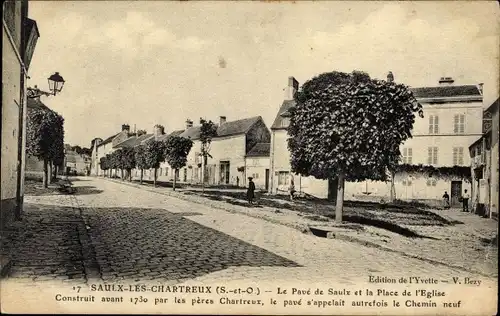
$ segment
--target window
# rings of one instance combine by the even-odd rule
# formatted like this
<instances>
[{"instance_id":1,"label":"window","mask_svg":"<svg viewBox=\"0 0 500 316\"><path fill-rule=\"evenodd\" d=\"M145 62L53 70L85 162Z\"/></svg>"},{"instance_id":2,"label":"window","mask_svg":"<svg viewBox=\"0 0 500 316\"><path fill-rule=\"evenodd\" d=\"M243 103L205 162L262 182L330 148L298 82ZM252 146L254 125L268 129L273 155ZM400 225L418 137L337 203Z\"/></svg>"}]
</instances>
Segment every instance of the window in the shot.
<instances>
[{"instance_id":1,"label":"window","mask_svg":"<svg viewBox=\"0 0 500 316\"><path fill-rule=\"evenodd\" d=\"M458 114L454 115L454 133L457 134L463 134L465 131L465 115L463 114Z\"/></svg>"},{"instance_id":2,"label":"window","mask_svg":"<svg viewBox=\"0 0 500 316\"><path fill-rule=\"evenodd\" d=\"M280 171L278 174L278 185L288 185L289 183L289 172L285 171Z\"/></svg>"},{"instance_id":3,"label":"window","mask_svg":"<svg viewBox=\"0 0 500 316\"><path fill-rule=\"evenodd\" d=\"M453 165L462 166L464 163L463 155L464 151L463 147L457 147L453 148Z\"/></svg>"},{"instance_id":4,"label":"window","mask_svg":"<svg viewBox=\"0 0 500 316\"><path fill-rule=\"evenodd\" d=\"M259 174L258 173L254 173L253 175L252 173L252 177L255 179L258 179L259 178Z\"/></svg>"},{"instance_id":5,"label":"window","mask_svg":"<svg viewBox=\"0 0 500 316\"><path fill-rule=\"evenodd\" d=\"M438 134L439 132L439 117L435 115L430 115L429 118L429 134Z\"/></svg>"},{"instance_id":6,"label":"window","mask_svg":"<svg viewBox=\"0 0 500 316\"><path fill-rule=\"evenodd\" d=\"M195 162L196 164L201 163L200 157L200 153L199 152L195 152Z\"/></svg>"},{"instance_id":7,"label":"window","mask_svg":"<svg viewBox=\"0 0 500 316\"><path fill-rule=\"evenodd\" d=\"M427 163L430 165L433 165L438 164L438 147L428 147L428 159Z\"/></svg>"},{"instance_id":8,"label":"window","mask_svg":"<svg viewBox=\"0 0 500 316\"><path fill-rule=\"evenodd\" d=\"M281 127L288 127L290 123L290 118L288 117L282 117L281 123Z\"/></svg>"},{"instance_id":9,"label":"window","mask_svg":"<svg viewBox=\"0 0 500 316\"><path fill-rule=\"evenodd\" d=\"M165 174L164 172L165 176L168 176L168 167L165 168Z\"/></svg>"},{"instance_id":10,"label":"window","mask_svg":"<svg viewBox=\"0 0 500 316\"><path fill-rule=\"evenodd\" d=\"M159 169L159 176L162 176L162 170L164 169L160 168Z\"/></svg>"},{"instance_id":11,"label":"window","mask_svg":"<svg viewBox=\"0 0 500 316\"><path fill-rule=\"evenodd\" d=\"M437 180L435 179L430 178L428 179L427 180L427 186L430 186L435 187L437 183Z\"/></svg>"},{"instance_id":12,"label":"window","mask_svg":"<svg viewBox=\"0 0 500 316\"><path fill-rule=\"evenodd\" d=\"M405 164L412 164L412 148L403 148L402 161Z\"/></svg>"}]
</instances>

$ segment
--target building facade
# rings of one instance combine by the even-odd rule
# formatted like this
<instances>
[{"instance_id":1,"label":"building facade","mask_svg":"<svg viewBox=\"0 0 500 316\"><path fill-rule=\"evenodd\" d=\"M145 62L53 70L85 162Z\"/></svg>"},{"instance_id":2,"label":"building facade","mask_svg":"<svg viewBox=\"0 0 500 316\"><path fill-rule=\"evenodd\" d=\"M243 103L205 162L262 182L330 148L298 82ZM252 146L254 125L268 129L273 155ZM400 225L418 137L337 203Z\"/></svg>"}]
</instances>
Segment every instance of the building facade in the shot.
<instances>
[{"instance_id":1,"label":"building facade","mask_svg":"<svg viewBox=\"0 0 500 316\"><path fill-rule=\"evenodd\" d=\"M245 164L246 168L245 172L248 177L252 177L254 182L257 189L268 191L270 184L269 182L270 178L270 143L257 143L246 155L246 162Z\"/></svg>"},{"instance_id":2,"label":"building facade","mask_svg":"<svg viewBox=\"0 0 500 316\"><path fill-rule=\"evenodd\" d=\"M472 189L471 196L473 209L475 213L498 220L499 177L498 145L499 145L499 99L489 106L484 112L483 121L483 135L468 147L471 159Z\"/></svg>"},{"instance_id":3,"label":"building facade","mask_svg":"<svg viewBox=\"0 0 500 316\"><path fill-rule=\"evenodd\" d=\"M290 115L289 110L296 104L294 100L294 94L298 91L299 85L298 81L293 77L289 77L284 100L271 127L270 158L270 173L269 188L268 192L271 194L287 194L291 180L293 179L295 188L299 193L303 193L322 198L328 198L328 181L324 180L320 180L313 177L305 177L291 173L290 156L287 144L288 135L287 131L290 121Z\"/></svg>"},{"instance_id":4,"label":"building facade","mask_svg":"<svg viewBox=\"0 0 500 316\"><path fill-rule=\"evenodd\" d=\"M412 132L413 137L401 145L402 163L413 165L424 165L436 167L449 167L458 166L466 168L470 165L470 158L467 152L470 144L482 135L483 99L481 85L455 85L452 78L446 77L439 80L439 85L431 87L412 88L413 93L417 100L423 106L424 118L416 117ZM471 184L468 179L458 175L445 178L424 174L412 174L398 173L394 178L397 199L406 200L414 200L433 205L442 205L442 197L445 191L450 195L452 206L460 206L459 200L465 190L471 191ZM346 198L365 199L388 199L390 195L390 183L368 181L359 183L346 183L345 190Z\"/></svg>"},{"instance_id":5,"label":"building facade","mask_svg":"<svg viewBox=\"0 0 500 316\"><path fill-rule=\"evenodd\" d=\"M4 1L3 7L2 56L2 89L1 160L1 227L5 226L16 217L20 217L22 209L24 192L24 179L26 139L26 117L27 107L26 84L28 77L28 71L31 60L39 35L38 29L35 21L28 18L28 1Z\"/></svg>"}]
</instances>

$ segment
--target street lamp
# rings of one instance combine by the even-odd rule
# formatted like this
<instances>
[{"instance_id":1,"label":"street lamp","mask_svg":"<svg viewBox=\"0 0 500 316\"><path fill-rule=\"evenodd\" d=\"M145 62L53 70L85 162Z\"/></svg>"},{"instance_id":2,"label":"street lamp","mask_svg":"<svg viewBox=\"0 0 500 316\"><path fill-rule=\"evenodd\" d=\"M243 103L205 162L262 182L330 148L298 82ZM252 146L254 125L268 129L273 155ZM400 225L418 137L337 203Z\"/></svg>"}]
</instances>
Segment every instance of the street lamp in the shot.
<instances>
[{"instance_id":1,"label":"street lamp","mask_svg":"<svg viewBox=\"0 0 500 316\"><path fill-rule=\"evenodd\" d=\"M64 85L65 81L61 75L57 72L53 73L48 79L49 88L50 92L46 92L41 90L35 85L34 89L29 87L27 89L27 97L30 98L37 98L41 96L42 95L48 96L52 95L54 96L61 91Z\"/></svg>"}]
</instances>

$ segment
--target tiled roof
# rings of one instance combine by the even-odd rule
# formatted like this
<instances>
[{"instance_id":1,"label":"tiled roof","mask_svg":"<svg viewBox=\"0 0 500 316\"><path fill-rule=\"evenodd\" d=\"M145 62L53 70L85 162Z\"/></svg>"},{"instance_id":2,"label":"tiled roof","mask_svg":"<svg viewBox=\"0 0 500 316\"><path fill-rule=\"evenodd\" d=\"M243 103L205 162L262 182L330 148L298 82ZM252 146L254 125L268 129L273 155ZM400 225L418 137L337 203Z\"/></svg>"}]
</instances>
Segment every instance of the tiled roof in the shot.
<instances>
[{"instance_id":1,"label":"tiled roof","mask_svg":"<svg viewBox=\"0 0 500 316\"><path fill-rule=\"evenodd\" d=\"M289 114L289 110L294 106L297 104L294 100L284 100L282 104L274 121L271 127L271 129L276 129L285 128L287 127L282 127L281 123L284 117L285 117Z\"/></svg>"},{"instance_id":2,"label":"tiled roof","mask_svg":"<svg viewBox=\"0 0 500 316\"><path fill-rule=\"evenodd\" d=\"M117 133L107 138L98 145L98 147L108 143L112 141L119 133Z\"/></svg>"},{"instance_id":3,"label":"tiled roof","mask_svg":"<svg viewBox=\"0 0 500 316\"><path fill-rule=\"evenodd\" d=\"M137 145L141 144L145 144L148 141L152 139L153 139L154 135L155 134L144 134L139 137Z\"/></svg>"},{"instance_id":4,"label":"tiled roof","mask_svg":"<svg viewBox=\"0 0 500 316\"><path fill-rule=\"evenodd\" d=\"M485 111L492 111L490 112L498 111L499 103L499 99L497 98L495 102L494 102L489 106L488 107Z\"/></svg>"},{"instance_id":5,"label":"tiled roof","mask_svg":"<svg viewBox=\"0 0 500 316\"><path fill-rule=\"evenodd\" d=\"M115 147L118 148L130 147L134 147L137 145L137 141L138 137L136 136L131 136L131 137L116 145Z\"/></svg>"},{"instance_id":6,"label":"tiled roof","mask_svg":"<svg viewBox=\"0 0 500 316\"><path fill-rule=\"evenodd\" d=\"M172 136L177 136L183 133L185 131L183 130L176 130L178 131L174 131L168 134L165 134L158 137L159 142L160 141L163 141Z\"/></svg>"},{"instance_id":7,"label":"tiled roof","mask_svg":"<svg viewBox=\"0 0 500 316\"><path fill-rule=\"evenodd\" d=\"M270 155L270 143L258 143L247 153L247 157L269 157Z\"/></svg>"},{"instance_id":8,"label":"tiled roof","mask_svg":"<svg viewBox=\"0 0 500 316\"><path fill-rule=\"evenodd\" d=\"M243 119L227 122L219 126L216 124L218 126L217 133L217 137L234 136L232 135L244 134L248 132L252 126L260 120L263 119L259 116ZM193 139L194 140L199 139L200 135L200 126L196 126L188 129L183 132L180 136Z\"/></svg>"},{"instance_id":9,"label":"tiled roof","mask_svg":"<svg viewBox=\"0 0 500 316\"><path fill-rule=\"evenodd\" d=\"M476 96L481 96L481 93L476 85L458 85L456 86L449 86L427 87L411 88L415 97L418 99L421 98L440 98L453 97Z\"/></svg>"}]
</instances>

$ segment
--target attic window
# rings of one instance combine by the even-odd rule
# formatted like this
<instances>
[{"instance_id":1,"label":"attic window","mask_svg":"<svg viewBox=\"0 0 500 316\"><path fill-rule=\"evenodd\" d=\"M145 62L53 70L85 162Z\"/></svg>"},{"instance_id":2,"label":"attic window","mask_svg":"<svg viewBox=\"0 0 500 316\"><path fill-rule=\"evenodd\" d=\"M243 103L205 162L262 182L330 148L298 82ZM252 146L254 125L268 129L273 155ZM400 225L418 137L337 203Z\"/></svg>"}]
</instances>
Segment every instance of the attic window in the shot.
<instances>
[{"instance_id":1,"label":"attic window","mask_svg":"<svg viewBox=\"0 0 500 316\"><path fill-rule=\"evenodd\" d=\"M288 117L283 117L281 121L281 127L288 127L290 124L290 118Z\"/></svg>"}]
</instances>

